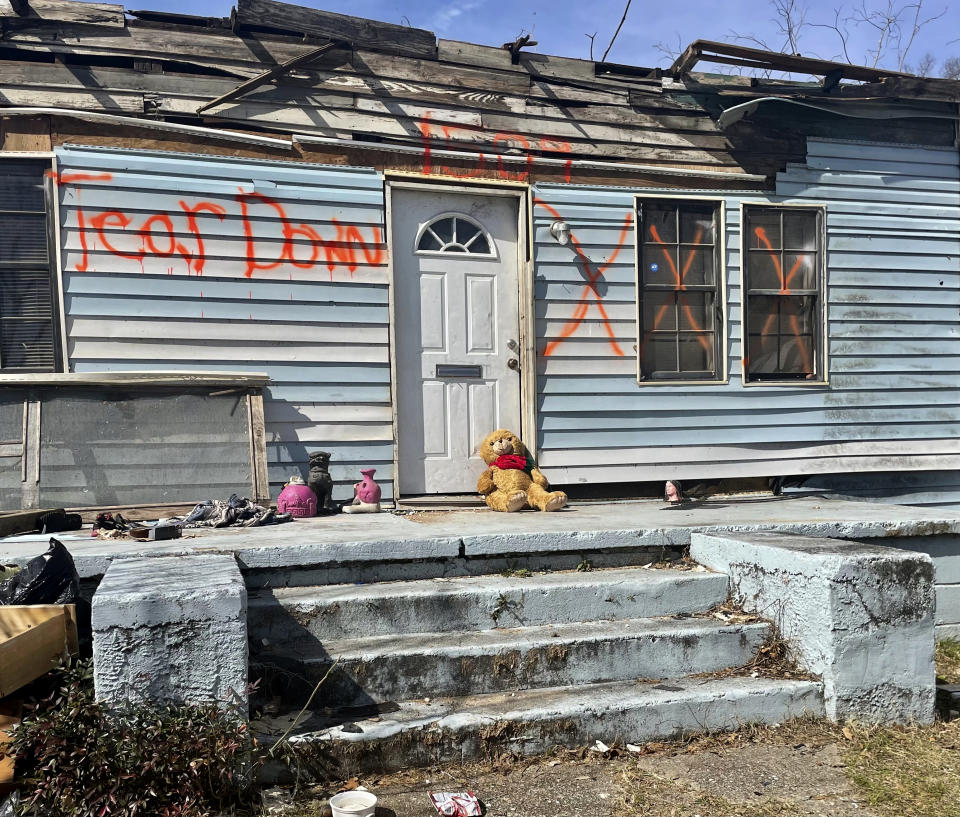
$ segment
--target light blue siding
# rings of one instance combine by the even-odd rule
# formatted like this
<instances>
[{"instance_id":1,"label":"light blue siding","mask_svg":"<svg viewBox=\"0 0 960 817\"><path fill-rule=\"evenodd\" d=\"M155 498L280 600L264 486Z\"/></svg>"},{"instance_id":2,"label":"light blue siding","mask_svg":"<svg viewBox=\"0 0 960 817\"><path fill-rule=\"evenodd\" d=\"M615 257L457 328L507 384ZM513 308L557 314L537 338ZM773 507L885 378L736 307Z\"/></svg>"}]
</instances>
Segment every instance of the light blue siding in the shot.
<instances>
[{"instance_id":1,"label":"light blue siding","mask_svg":"<svg viewBox=\"0 0 960 817\"><path fill-rule=\"evenodd\" d=\"M271 379L264 392L269 476L273 497L291 473L306 475L309 450L329 450L337 498L347 499L361 467L375 467L386 497L391 497L393 460L388 339L389 319L382 176L371 169L257 161L225 157L68 148L59 150L62 255L69 363L72 371L265 371Z\"/></svg>"},{"instance_id":2,"label":"light blue siding","mask_svg":"<svg viewBox=\"0 0 960 817\"><path fill-rule=\"evenodd\" d=\"M636 374L636 321L635 238L633 232L596 282L597 294L586 288L586 269L571 246L559 246L548 233L556 212L569 223L593 271L607 263L633 210L637 190L544 184L536 187L534 267L536 276L538 455L545 472L556 482L717 478L862 471L950 470L960 468L960 167L956 150L907 146L855 144L811 138L806 165L790 165L777 177L776 196L684 190L643 190L645 195L722 197L725 201L726 321L727 383L637 385ZM829 386L744 386L741 365L740 206L743 201L825 205Z\"/></svg>"}]
</instances>

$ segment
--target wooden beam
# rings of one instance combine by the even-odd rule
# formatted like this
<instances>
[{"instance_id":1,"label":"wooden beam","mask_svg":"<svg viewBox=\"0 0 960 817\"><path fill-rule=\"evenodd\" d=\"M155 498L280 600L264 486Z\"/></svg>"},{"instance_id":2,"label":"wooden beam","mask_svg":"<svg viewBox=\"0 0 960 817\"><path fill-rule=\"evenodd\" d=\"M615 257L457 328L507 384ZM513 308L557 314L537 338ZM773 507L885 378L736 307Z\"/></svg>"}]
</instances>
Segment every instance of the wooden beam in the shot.
<instances>
[{"instance_id":1,"label":"wooden beam","mask_svg":"<svg viewBox=\"0 0 960 817\"><path fill-rule=\"evenodd\" d=\"M302 55L296 56L240 84L230 91L197 108L198 114L215 106L226 103L239 97L251 90L272 81L300 65L305 64L339 46L344 44L337 41L332 41Z\"/></svg>"},{"instance_id":2,"label":"wooden beam","mask_svg":"<svg viewBox=\"0 0 960 817\"><path fill-rule=\"evenodd\" d=\"M349 42L353 45L396 54L432 59L437 58L436 36L430 31L386 23L269 0L238 0L234 19L235 27L240 29L282 32Z\"/></svg>"},{"instance_id":3,"label":"wooden beam","mask_svg":"<svg viewBox=\"0 0 960 817\"><path fill-rule=\"evenodd\" d=\"M115 27L125 27L126 23L123 6L109 3L89 2L76 2L72 0L0 0L0 18L21 20L77 23L87 25Z\"/></svg>"},{"instance_id":4,"label":"wooden beam","mask_svg":"<svg viewBox=\"0 0 960 817\"><path fill-rule=\"evenodd\" d=\"M675 76L689 72L698 61L719 62L724 64L747 65L762 64L764 68L770 70L823 76L840 69L844 78L869 82L888 77L908 77L913 76L905 73L786 54L706 40L697 40L689 46L670 68ZM740 60L731 63L729 59Z\"/></svg>"}]
</instances>

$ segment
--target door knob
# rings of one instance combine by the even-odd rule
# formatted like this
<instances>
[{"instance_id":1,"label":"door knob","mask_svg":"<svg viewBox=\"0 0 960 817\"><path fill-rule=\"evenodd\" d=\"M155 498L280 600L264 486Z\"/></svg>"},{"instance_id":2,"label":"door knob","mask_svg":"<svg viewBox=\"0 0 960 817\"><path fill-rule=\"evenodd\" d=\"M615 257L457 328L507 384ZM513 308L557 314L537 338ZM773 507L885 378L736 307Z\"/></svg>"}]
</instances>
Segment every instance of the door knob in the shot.
<instances>
[{"instance_id":1,"label":"door knob","mask_svg":"<svg viewBox=\"0 0 960 817\"><path fill-rule=\"evenodd\" d=\"M518 358L510 358L507 363L508 368L515 371L520 372L520 364Z\"/></svg>"}]
</instances>

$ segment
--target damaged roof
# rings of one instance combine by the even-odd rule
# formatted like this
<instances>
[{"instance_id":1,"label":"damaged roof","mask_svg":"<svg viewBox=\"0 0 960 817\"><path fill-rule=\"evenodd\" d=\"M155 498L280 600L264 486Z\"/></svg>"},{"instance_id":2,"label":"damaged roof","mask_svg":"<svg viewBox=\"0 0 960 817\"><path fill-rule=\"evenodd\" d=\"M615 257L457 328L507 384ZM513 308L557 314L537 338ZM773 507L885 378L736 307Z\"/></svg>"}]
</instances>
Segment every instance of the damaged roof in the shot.
<instances>
[{"instance_id":1,"label":"damaged roof","mask_svg":"<svg viewBox=\"0 0 960 817\"><path fill-rule=\"evenodd\" d=\"M770 175L802 154L806 135L836 135L839 127L848 138L886 138L891 141L952 144L960 83L697 40L666 70L543 55L526 50L520 42L495 47L438 39L433 32L266 0L240 0L229 18L190 16L68 0L0 0L0 107L117 114L135 121L147 119L327 140L402 146L425 145L494 156L516 154ZM693 73L703 62L737 66L766 76ZM801 81L764 78L781 71L804 77Z\"/></svg>"}]
</instances>

